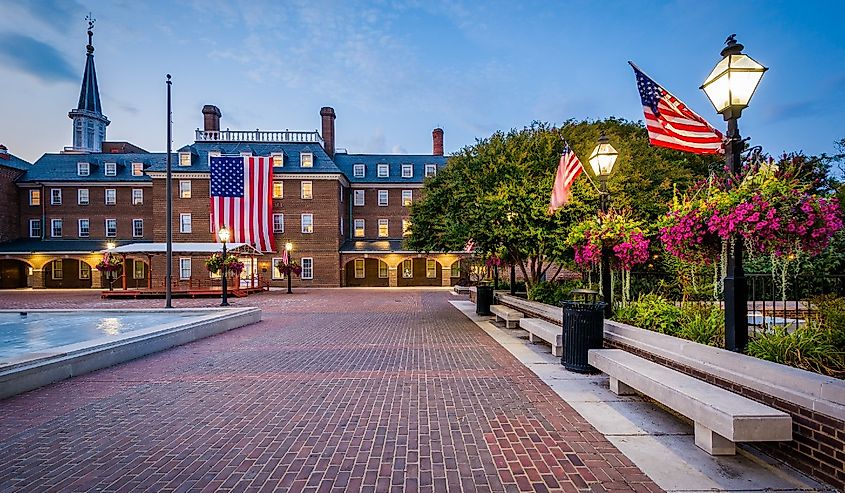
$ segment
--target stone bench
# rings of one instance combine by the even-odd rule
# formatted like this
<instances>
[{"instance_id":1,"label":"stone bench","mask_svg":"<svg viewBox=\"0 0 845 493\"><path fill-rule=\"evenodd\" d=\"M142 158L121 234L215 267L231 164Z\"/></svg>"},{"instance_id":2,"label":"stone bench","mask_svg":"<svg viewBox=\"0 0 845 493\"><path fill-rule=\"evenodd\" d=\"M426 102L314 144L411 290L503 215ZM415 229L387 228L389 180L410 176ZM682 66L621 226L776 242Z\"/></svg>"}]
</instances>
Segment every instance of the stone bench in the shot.
<instances>
[{"instance_id":1,"label":"stone bench","mask_svg":"<svg viewBox=\"0 0 845 493\"><path fill-rule=\"evenodd\" d=\"M506 328L515 328L518 321L523 317L523 313L513 309L500 305L491 305L490 310L496 317L496 320L504 320Z\"/></svg>"},{"instance_id":2,"label":"stone bench","mask_svg":"<svg viewBox=\"0 0 845 493\"><path fill-rule=\"evenodd\" d=\"M470 293L470 287L468 286L461 286L455 285L453 289L456 294L461 294L461 295Z\"/></svg>"},{"instance_id":3,"label":"stone bench","mask_svg":"<svg viewBox=\"0 0 845 493\"><path fill-rule=\"evenodd\" d=\"M538 318L522 318L519 322L520 327L528 332L530 342L534 343L539 339L548 342L551 346L553 355L558 357L562 356L563 350L563 346L562 327Z\"/></svg>"},{"instance_id":4,"label":"stone bench","mask_svg":"<svg viewBox=\"0 0 845 493\"><path fill-rule=\"evenodd\" d=\"M792 440L792 419L788 414L707 383L656 363L619 349L595 349L589 351L588 363L610 376L610 389L618 395L629 395L639 392L692 420L695 425L695 444L712 455L735 455L735 442L782 441Z\"/></svg>"}]
</instances>

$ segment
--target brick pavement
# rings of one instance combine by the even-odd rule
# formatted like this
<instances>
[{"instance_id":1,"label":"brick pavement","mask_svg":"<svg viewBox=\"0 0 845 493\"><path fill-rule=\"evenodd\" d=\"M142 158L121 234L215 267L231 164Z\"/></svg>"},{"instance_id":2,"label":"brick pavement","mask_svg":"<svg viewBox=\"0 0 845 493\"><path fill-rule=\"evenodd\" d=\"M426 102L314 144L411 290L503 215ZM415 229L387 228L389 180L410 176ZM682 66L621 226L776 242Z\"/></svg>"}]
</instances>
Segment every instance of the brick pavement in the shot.
<instances>
[{"instance_id":1,"label":"brick pavement","mask_svg":"<svg viewBox=\"0 0 845 493\"><path fill-rule=\"evenodd\" d=\"M238 305L262 306L263 322L0 401L0 491L403 491L407 492L562 491L659 491L658 487L556 394L474 324L447 303L451 296L447 291L335 289L264 294L234 301ZM18 291L0 293L0 308L161 306L161 301L100 300L94 292L35 293ZM174 306L214 306L216 300L174 300Z\"/></svg>"}]
</instances>

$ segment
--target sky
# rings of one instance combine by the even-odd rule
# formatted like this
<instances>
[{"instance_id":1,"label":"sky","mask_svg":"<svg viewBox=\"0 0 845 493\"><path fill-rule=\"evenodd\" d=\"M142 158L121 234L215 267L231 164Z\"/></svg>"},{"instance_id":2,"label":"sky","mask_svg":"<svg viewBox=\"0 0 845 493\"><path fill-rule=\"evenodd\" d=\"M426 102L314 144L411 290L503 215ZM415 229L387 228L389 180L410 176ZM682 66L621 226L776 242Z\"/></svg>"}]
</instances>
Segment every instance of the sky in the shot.
<instances>
[{"instance_id":1,"label":"sky","mask_svg":"<svg viewBox=\"0 0 845 493\"><path fill-rule=\"evenodd\" d=\"M248 130L318 130L321 106L336 108L336 145L353 153L431 153L431 129L443 127L447 154L501 130L523 127L536 120L559 124L569 119L599 119L612 116L638 121L644 116L628 59L718 128L725 125L698 87L718 60L726 37L734 32L748 55L770 68L740 121L741 134L770 152L834 153L834 142L845 137L845 30L840 28L845 2L837 1L537 1L388 0L378 1L167 0L161 1L0 0L0 105L0 140L12 153L30 161L71 144L71 121L66 115L78 102L87 41L85 16L90 10L96 19L94 41L96 66L104 114L111 120L106 139L131 142L147 150L162 152L166 147L165 73L173 76L174 149L193 142L195 129L202 126L201 106L212 103L222 110L221 128Z\"/></svg>"}]
</instances>

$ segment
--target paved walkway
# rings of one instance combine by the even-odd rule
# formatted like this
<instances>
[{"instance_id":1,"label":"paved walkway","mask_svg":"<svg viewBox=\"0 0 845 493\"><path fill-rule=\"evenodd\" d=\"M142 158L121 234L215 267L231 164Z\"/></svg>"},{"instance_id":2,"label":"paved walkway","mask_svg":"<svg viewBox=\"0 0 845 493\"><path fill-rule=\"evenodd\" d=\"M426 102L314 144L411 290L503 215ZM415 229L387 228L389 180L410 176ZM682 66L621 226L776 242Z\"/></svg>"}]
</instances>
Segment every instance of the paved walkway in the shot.
<instances>
[{"instance_id":1,"label":"paved walkway","mask_svg":"<svg viewBox=\"0 0 845 493\"><path fill-rule=\"evenodd\" d=\"M293 295L274 292L235 301L239 306L256 305L265 309L263 322L0 401L0 491L508 491L660 491L657 486L543 382L448 302L453 297L444 290L301 290ZM0 307L161 306L161 301L101 301L95 293L4 293L0 294ZM214 300L174 300L176 306L212 306Z\"/></svg>"}]
</instances>

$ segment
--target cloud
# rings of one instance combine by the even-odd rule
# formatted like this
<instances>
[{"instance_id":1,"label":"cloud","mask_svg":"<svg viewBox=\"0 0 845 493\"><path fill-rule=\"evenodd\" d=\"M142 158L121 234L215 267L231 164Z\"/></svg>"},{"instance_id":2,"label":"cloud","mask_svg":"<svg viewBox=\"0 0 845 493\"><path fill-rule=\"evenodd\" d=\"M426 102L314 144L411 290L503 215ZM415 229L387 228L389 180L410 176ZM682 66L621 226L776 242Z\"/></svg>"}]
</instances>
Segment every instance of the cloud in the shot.
<instances>
[{"instance_id":1,"label":"cloud","mask_svg":"<svg viewBox=\"0 0 845 493\"><path fill-rule=\"evenodd\" d=\"M2 10L7 11L8 8L15 8L40 24L56 31L67 32L73 28L80 30L85 27L84 20L83 7L74 0L29 0L24 2L8 2L0 1L2 5Z\"/></svg>"},{"instance_id":2,"label":"cloud","mask_svg":"<svg viewBox=\"0 0 845 493\"><path fill-rule=\"evenodd\" d=\"M408 152L406 148L400 145L394 145L391 150L392 155L393 154L408 154Z\"/></svg>"},{"instance_id":3,"label":"cloud","mask_svg":"<svg viewBox=\"0 0 845 493\"><path fill-rule=\"evenodd\" d=\"M79 76L70 65L54 47L26 35L13 33L0 33L0 58L10 65L20 70L46 82L78 82Z\"/></svg>"}]
</instances>

